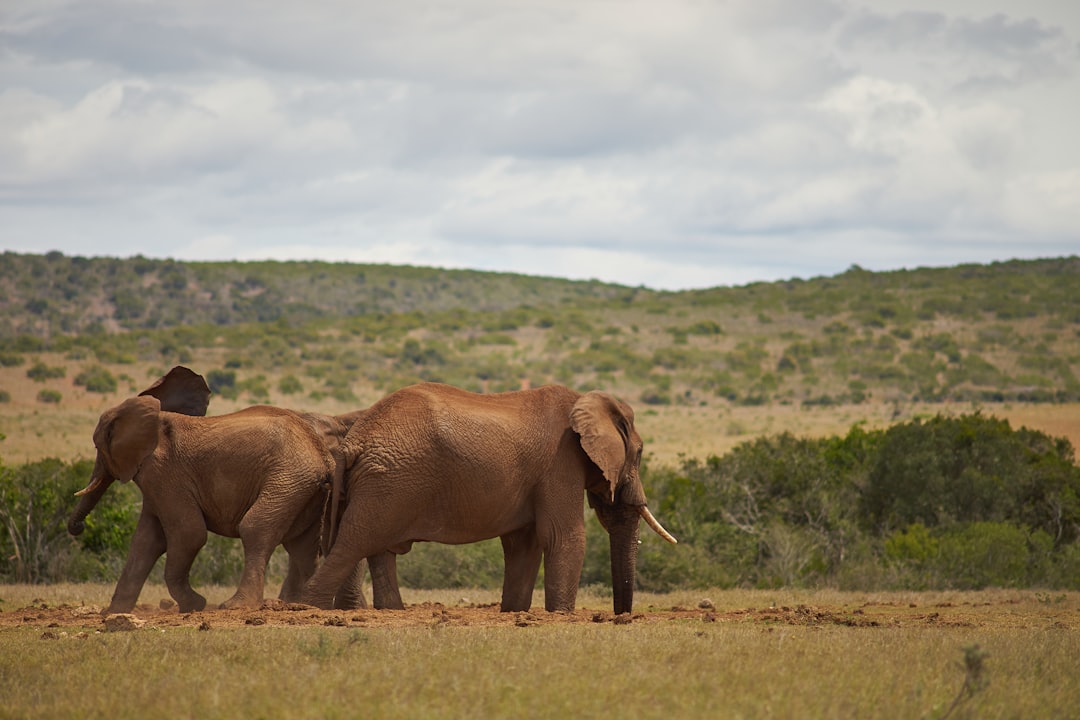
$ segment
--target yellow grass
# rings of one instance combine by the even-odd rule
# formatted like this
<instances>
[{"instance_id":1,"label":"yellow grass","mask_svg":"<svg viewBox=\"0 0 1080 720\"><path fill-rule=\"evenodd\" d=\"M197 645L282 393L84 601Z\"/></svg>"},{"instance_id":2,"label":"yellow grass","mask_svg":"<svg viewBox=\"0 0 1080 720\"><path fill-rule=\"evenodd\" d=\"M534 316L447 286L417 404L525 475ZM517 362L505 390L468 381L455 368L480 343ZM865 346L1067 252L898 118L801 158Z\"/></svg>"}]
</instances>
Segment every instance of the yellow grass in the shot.
<instances>
[{"instance_id":1,"label":"yellow grass","mask_svg":"<svg viewBox=\"0 0 1080 720\"><path fill-rule=\"evenodd\" d=\"M199 631L191 627L146 629L127 633L57 632L30 625L0 630L0 718L140 718L144 717L381 718L566 718L570 717L697 718L939 718L965 682L964 648L975 644L988 653L984 666L989 685L963 704L953 718L1057 718L1074 716L1080 700L1075 658L1080 657L1080 595L1009 591L978 593L853 593L793 591L718 591L707 593L718 610L800 604L839 609L859 608L926 619L962 611L972 622L953 624L913 621L867 628L827 624L794 625L727 618L649 622L480 627L431 626L402 628L247 626ZM0 585L4 600L42 593L97 597L100 590L73 586L33 589ZM663 608L700 601L701 592L641 598ZM583 603L607 604L604 599L585 597ZM456 603L455 594L440 596L448 604Z\"/></svg>"}]
</instances>

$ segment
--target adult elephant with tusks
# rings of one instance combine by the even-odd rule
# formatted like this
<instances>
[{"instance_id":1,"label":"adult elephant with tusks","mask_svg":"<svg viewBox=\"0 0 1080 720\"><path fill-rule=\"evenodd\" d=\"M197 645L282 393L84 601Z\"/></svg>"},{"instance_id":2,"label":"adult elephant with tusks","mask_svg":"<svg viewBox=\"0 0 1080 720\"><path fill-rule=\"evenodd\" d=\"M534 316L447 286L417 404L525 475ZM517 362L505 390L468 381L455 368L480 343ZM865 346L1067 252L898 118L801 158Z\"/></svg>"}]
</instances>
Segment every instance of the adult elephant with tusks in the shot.
<instances>
[{"instance_id":1,"label":"adult elephant with tusks","mask_svg":"<svg viewBox=\"0 0 1080 720\"><path fill-rule=\"evenodd\" d=\"M202 611L207 600L192 588L188 573L209 532L242 539L244 550L244 569L238 589L222 607L256 606L262 602L266 565L274 548L282 543L289 553L289 571L281 592L282 600L297 600L316 566L325 503L335 464L333 452L361 411L337 418L267 406L255 406L224 415L204 418L211 392L201 376L179 365L142 393L103 413L93 435L97 453L91 480L69 518L68 531L75 536L84 530L84 521L114 480L136 482L144 499L128 556L107 612L131 611L153 566L165 554L165 581L181 612ZM333 593L339 605L366 606L360 588L364 567L356 563Z\"/></svg>"},{"instance_id":2,"label":"adult elephant with tusks","mask_svg":"<svg viewBox=\"0 0 1080 720\"><path fill-rule=\"evenodd\" d=\"M432 382L407 387L382 398L354 423L339 447L335 483L341 483L346 501L336 541L303 592L304 603L330 608L335 590L359 559L384 551L406 552L415 540L459 544L501 537L505 564L501 610L529 610L541 560L544 564L545 608L550 611L573 611L585 553L583 491L610 538L614 612L632 612L639 518L671 543L676 542L649 513L639 473L643 443L634 425L633 409L605 392L593 391L582 394L560 385L485 396Z\"/></svg>"}]
</instances>

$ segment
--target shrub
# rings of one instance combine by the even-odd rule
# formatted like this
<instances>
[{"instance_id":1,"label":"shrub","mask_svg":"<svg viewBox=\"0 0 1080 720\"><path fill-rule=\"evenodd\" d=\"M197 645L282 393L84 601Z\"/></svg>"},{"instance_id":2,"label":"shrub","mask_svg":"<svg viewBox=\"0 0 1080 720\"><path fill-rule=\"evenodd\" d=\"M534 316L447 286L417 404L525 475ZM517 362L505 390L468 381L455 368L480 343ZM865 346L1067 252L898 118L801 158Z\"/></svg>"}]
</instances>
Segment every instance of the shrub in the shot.
<instances>
[{"instance_id":1,"label":"shrub","mask_svg":"<svg viewBox=\"0 0 1080 720\"><path fill-rule=\"evenodd\" d=\"M206 376L207 385L213 393L218 394L229 399L235 399L238 394L235 371L229 370L214 369L208 372Z\"/></svg>"},{"instance_id":2,"label":"shrub","mask_svg":"<svg viewBox=\"0 0 1080 720\"><path fill-rule=\"evenodd\" d=\"M898 528L920 523L929 528L950 526L960 523L1013 521L1047 533L1059 543L1076 540L1080 516L1080 470L1073 463L1073 451L1067 441L1056 441L1034 430L1012 431L1007 422L976 413L955 418L936 417L926 421L917 420L890 428L883 437L882 445L868 473L862 500L864 517L876 531L887 534Z\"/></svg>"},{"instance_id":3,"label":"shrub","mask_svg":"<svg viewBox=\"0 0 1080 720\"><path fill-rule=\"evenodd\" d=\"M673 402L670 393L664 390L656 389L649 389L642 392L640 399L641 402L648 405L669 405Z\"/></svg>"},{"instance_id":4,"label":"shrub","mask_svg":"<svg viewBox=\"0 0 1080 720\"><path fill-rule=\"evenodd\" d=\"M416 365L443 365L446 361L443 351L436 347L432 346L423 347L417 339L410 338L405 340L401 350L400 357L403 361Z\"/></svg>"},{"instance_id":5,"label":"shrub","mask_svg":"<svg viewBox=\"0 0 1080 720\"><path fill-rule=\"evenodd\" d=\"M70 556L70 544L64 521L73 503L72 494L84 485L92 470L92 462L85 461L69 464L56 459L46 459L38 462L8 467L0 466L0 522L3 526L0 536L0 576L9 582L38 583L63 578L64 565Z\"/></svg>"},{"instance_id":6,"label":"shrub","mask_svg":"<svg viewBox=\"0 0 1080 720\"><path fill-rule=\"evenodd\" d=\"M419 589L448 588L499 588L503 580L503 555L500 542L495 539L466 545L455 546L436 543L415 543L411 551L397 560L400 583L404 586Z\"/></svg>"},{"instance_id":7,"label":"shrub","mask_svg":"<svg viewBox=\"0 0 1080 720\"><path fill-rule=\"evenodd\" d=\"M0 390L0 403L9 403L11 400L11 396L9 392L5 390Z\"/></svg>"},{"instance_id":8,"label":"shrub","mask_svg":"<svg viewBox=\"0 0 1080 720\"><path fill-rule=\"evenodd\" d=\"M116 391L118 387L117 379L105 368L99 365L95 365L85 369L77 375L73 382L77 385L84 386L88 392L105 393L112 393Z\"/></svg>"},{"instance_id":9,"label":"shrub","mask_svg":"<svg viewBox=\"0 0 1080 720\"><path fill-rule=\"evenodd\" d=\"M294 375L290 374L285 376L279 381L278 388L279 392L286 395L290 395L302 393L304 389L302 384L298 378Z\"/></svg>"},{"instance_id":10,"label":"shrub","mask_svg":"<svg viewBox=\"0 0 1080 720\"><path fill-rule=\"evenodd\" d=\"M990 586L1003 587L1015 587L1027 585L1028 568L1031 564L1029 545L1030 533L1010 523L990 522L976 522L947 531L941 536L939 555L936 560L941 576L948 579L949 584L960 589L979 589ZM1043 537L1033 537L1032 548L1049 550L1050 538L1043 533Z\"/></svg>"},{"instance_id":11,"label":"shrub","mask_svg":"<svg viewBox=\"0 0 1080 720\"><path fill-rule=\"evenodd\" d=\"M57 379L66 377L66 368L59 366L49 366L37 360L27 371L27 377L36 382L44 382L49 379Z\"/></svg>"},{"instance_id":12,"label":"shrub","mask_svg":"<svg viewBox=\"0 0 1080 720\"><path fill-rule=\"evenodd\" d=\"M62 394L58 391L47 389L42 389L37 395L37 401L42 403L51 404L57 404L61 402L62 398Z\"/></svg>"},{"instance_id":13,"label":"shrub","mask_svg":"<svg viewBox=\"0 0 1080 720\"><path fill-rule=\"evenodd\" d=\"M265 376L259 375L241 382L238 388L246 391L250 398L256 402L269 402L269 388Z\"/></svg>"}]
</instances>

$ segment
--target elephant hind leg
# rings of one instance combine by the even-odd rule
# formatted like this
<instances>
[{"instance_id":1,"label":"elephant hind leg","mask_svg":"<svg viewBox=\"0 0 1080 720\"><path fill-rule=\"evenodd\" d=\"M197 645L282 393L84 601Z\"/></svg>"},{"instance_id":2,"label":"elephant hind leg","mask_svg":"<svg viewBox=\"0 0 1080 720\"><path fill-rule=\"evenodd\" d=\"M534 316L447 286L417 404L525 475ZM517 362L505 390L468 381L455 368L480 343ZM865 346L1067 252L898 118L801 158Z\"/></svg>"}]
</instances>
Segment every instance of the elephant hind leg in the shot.
<instances>
[{"instance_id":1,"label":"elephant hind leg","mask_svg":"<svg viewBox=\"0 0 1080 720\"><path fill-rule=\"evenodd\" d=\"M350 512L354 506L350 505L346 510L338 536L333 546L305 587L303 593L302 602L323 609L333 609L335 596L346 583L351 574L355 572L361 560L381 552L380 544L385 547L386 543L370 542L366 543L362 533L356 529L359 524L354 517L350 517Z\"/></svg>"},{"instance_id":2,"label":"elephant hind leg","mask_svg":"<svg viewBox=\"0 0 1080 720\"><path fill-rule=\"evenodd\" d=\"M542 553L534 525L530 525L505 535L501 536L504 558L504 580L501 605L501 612L525 611L531 608L533 592L538 574Z\"/></svg>"},{"instance_id":3,"label":"elephant hind leg","mask_svg":"<svg viewBox=\"0 0 1080 720\"><path fill-rule=\"evenodd\" d=\"M335 609L365 609L369 607L363 592L363 583L368 563L362 558L335 595L334 605Z\"/></svg>"},{"instance_id":4,"label":"elephant hind leg","mask_svg":"<svg viewBox=\"0 0 1080 720\"><path fill-rule=\"evenodd\" d=\"M199 521L181 525L181 529L170 528L166 530L168 546L165 565L165 581L170 593L177 603L181 613L202 611L206 605L206 598L194 590L190 583L190 571L195 558L200 549L204 546L207 539L207 531L200 516Z\"/></svg>"},{"instance_id":5,"label":"elephant hind leg","mask_svg":"<svg viewBox=\"0 0 1080 720\"><path fill-rule=\"evenodd\" d=\"M235 593L220 606L224 609L243 607L259 607L263 600L266 568L274 548L281 542L281 538L273 533L273 529L260 522L250 513L240 522L239 533L244 549L244 566L239 585ZM302 574L309 571L302 567L296 569ZM292 557L290 554L290 574L293 569ZM306 560L302 558L297 558L301 566Z\"/></svg>"},{"instance_id":6,"label":"elephant hind leg","mask_svg":"<svg viewBox=\"0 0 1080 720\"><path fill-rule=\"evenodd\" d=\"M398 585L396 567L396 553L385 551L374 556L368 558L372 579L372 586L373 604L376 609L388 609L403 610L404 606Z\"/></svg>"},{"instance_id":7,"label":"elephant hind leg","mask_svg":"<svg viewBox=\"0 0 1080 720\"><path fill-rule=\"evenodd\" d=\"M289 556L288 569L287 575L279 594L280 599L287 602L299 602L304 586L314 573L317 562L317 551L320 527L318 523L314 523L298 536L286 539L283 544Z\"/></svg>"}]
</instances>

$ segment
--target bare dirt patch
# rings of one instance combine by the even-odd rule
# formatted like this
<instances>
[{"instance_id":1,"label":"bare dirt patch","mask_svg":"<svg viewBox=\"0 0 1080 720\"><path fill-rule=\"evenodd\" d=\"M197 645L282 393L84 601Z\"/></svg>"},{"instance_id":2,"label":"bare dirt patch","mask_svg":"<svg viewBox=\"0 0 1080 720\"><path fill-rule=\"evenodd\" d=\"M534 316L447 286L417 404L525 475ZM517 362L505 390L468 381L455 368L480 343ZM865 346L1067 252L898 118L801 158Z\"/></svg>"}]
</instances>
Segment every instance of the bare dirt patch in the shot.
<instances>
[{"instance_id":1,"label":"bare dirt patch","mask_svg":"<svg viewBox=\"0 0 1080 720\"><path fill-rule=\"evenodd\" d=\"M181 613L173 609L141 604L126 619L103 615L100 606L38 603L0 613L0 630L18 627L40 627L44 633L189 628L204 630L268 626L350 627L357 628L488 627L525 627L573 624L710 623L778 626L875 628L924 627L947 628L1008 627L1080 629L1080 611L1074 601L1049 604L1035 598L999 597L984 601L942 602L924 605L914 602L864 602L860 604L804 604L717 610L712 607L689 607L651 608L628 615L615 616L611 611L579 609L569 613L553 613L538 609L522 612L500 612L497 604L445 605L436 601L408 605L405 610L321 610L302 604L267 599L260 608Z\"/></svg>"}]
</instances>

